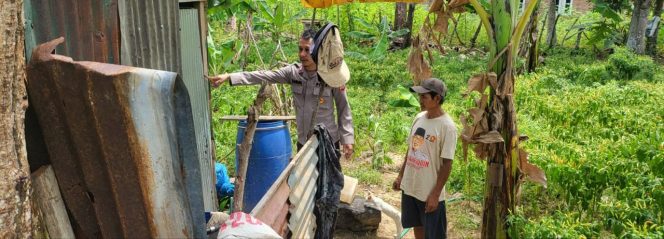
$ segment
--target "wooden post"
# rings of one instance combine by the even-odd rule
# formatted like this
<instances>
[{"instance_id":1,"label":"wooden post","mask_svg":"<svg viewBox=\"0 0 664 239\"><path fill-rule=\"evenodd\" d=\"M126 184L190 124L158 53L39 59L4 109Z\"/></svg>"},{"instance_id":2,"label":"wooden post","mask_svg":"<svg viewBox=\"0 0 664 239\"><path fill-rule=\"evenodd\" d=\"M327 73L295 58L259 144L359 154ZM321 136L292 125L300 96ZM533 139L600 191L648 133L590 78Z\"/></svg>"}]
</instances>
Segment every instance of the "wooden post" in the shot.
<instances>
[{"instance_id":1,"label":"wooden post","mask_svg":"<svg viewBox=\"0 0 664 239\"><path fill-rule=\"evenodd\" d=\"M236 173L233 209L234 212L238 212L243 210L243 203L244 189L249 156L253 143L253 139L261 109L264 102L270 95L270 89L264 81L252 106L248 109L247 126L245 131L243 140L239 148L239 156L237 169Z\"/></svg>"},{"instance_id":2,"label":"wooden post","mask_svg":"<svg viewBox=\"0 0 664 239\"><path fill-rule=\"evenodd\" d=\"M43 222L48 232L49 238L75 238L60 192L54 172L50 165L40 167L37 171L35 171L32 175L34 194L37 203L42 213Z\"/></svg>"}]
</instances>

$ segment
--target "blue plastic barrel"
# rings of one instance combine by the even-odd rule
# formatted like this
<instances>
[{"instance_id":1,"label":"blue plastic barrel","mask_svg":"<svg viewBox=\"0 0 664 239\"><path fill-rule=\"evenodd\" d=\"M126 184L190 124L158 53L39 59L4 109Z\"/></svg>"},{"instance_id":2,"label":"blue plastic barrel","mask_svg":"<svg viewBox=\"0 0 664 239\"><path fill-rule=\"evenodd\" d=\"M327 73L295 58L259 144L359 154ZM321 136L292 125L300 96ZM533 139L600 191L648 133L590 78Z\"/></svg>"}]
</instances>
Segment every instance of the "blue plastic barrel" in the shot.
<instances>
[{"instance_id":1,"label":"blue plastic barrel","mask_svg":"<svg viewBox=\"0 0 664 239\"><path fill-rule=\"evenodd\" d=\"M243 205L243 211L249 213L256 205L276 180L288 164L292 154L292 145L288 126L285 121L259 121L256 128L253 145L250 153L245 183ZM239 123L238 127L236 153L236 171L238 166L239 150L239 146L242 142L246 128L247 122L243 120Z\"/></svg>"}]
</instances>

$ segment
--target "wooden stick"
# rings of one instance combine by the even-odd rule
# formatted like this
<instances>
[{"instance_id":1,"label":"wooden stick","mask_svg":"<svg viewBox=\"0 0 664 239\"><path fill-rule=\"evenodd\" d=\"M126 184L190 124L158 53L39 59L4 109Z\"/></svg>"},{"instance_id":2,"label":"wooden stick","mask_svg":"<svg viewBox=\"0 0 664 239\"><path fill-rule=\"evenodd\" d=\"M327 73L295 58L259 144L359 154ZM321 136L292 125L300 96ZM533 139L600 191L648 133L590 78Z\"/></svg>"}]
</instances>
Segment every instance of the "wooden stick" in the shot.
<instances>
[{"instance_id":1,"label":"wooden stick","mask_svg":"<svg viewBox=\"0 0 664 239\"><path fill-rule=\"evenodd\" d=\"M238 212L243 210L243 205L244 189L249 157L253 143L253 139L262 106L265 101L269 96L269 89L264 81L252 106L248 110L247 127L244 133L244 137L239 149L238 169L236 172L235 187L234 196L233 211Z\"/></svg>"},{"instance_id":2,"label":"wooden stick","mask_svg":"<svg viewBox=\"0 0 664 239\"><path fill-rule=\"evenodd\" d=\"M43 214L44 223L48 232L49 237L54 238L75 238L60 192L54 172L51 166L47 165L40 168L32 174L34 193L37 203Z\"/></svg>"}]
</instances>

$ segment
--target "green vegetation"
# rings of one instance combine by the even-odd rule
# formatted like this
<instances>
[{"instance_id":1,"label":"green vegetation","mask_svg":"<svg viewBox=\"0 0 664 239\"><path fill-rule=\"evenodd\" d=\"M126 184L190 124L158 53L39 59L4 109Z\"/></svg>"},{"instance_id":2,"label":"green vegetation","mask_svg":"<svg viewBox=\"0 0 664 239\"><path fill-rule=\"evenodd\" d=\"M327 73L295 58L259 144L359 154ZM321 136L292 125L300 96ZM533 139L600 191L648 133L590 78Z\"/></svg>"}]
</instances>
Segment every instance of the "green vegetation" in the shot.
<instances>
[{"instance_id":1,"label":"green vegetation","mask_svg":"<svg viewBox=\"0 0 664 239\"><path fill-rule=\"evenodd\" d=\"M664 238L664 67L649 57L637 56L622 47L613 47L613 55L597 49L583 37L580 50L572 50L575 42L567 40L560 47L547 50L544 64L533 73L518 75L516 79L515 104L518 114L519 132L529 137L521 146L530 152L530 162L543 169L548 179L548 188L532 183L523 184L516 210L508 220L513 229L511 237L538 238ZM407 89L413 83L405 65L409 49L387 52L381 57L348 56L352 78L347 89L353 113L356 137L356 160L346 173L359 179L362 184L387 188L383 175L395 171L395 163L400 161L407 147L405 142L413 116L417 113L418 107L411 104ZM475 103L461 97L470 76L485 71L488 48L486 35L481 31L477 49L452 50L459 45L455 38L445 39L447 54L434 54L433 76L444 79L450 92L444 106L460 128L459 115ZM219 121L220 116L244 114L257 92L257 87L230 87L225 85L212 91L213 126L217 159L229 165L229 171L233 172L236 123ZM477 160L471 151L467 162L463 161L461 144L459 141L453 172L447 187L448 192L462 192L465 200L483 203L486 162ZM351 4L340 8L342 32L348 25L346 8L351 8L353 15L375 26L384 15L389 21L393 16L393 4ZM246 56L235 59L233 65L227 57L236 53L219 54L210 63L211 74L240 71L240 58L247 63L246 71L262 68L253 46ZM225 32L223 20L210 22L214 51L224 52L223 42L233 42L228 49L239 50L238 45L244 45L235 32ZM296 40L302 27L300 23L285 28L280 37L288 63L297 61ZM459 19L458 31L461 39L467 43L480 20L474 15L464 13ZM277 46L270 31L256 31L259 46L262 57L272 56ZM371 54L375 45L344 35L346 51ZM559 44L578 15L561 17L558 27ZM317 17L337 21L336 8L318 11ZM424 7L417 7L414 29L419 29L424 15ZM581 16L579 22L599 21L601 16L595 13ZM479 225L468 222L463 230L479 230ZM372 32L359 23L354 25L355 31ZM302 9L295 3L289 3L289 9ZM268 6L275 6L273 2L267 1Z\"/></svg>"}]
</instances>

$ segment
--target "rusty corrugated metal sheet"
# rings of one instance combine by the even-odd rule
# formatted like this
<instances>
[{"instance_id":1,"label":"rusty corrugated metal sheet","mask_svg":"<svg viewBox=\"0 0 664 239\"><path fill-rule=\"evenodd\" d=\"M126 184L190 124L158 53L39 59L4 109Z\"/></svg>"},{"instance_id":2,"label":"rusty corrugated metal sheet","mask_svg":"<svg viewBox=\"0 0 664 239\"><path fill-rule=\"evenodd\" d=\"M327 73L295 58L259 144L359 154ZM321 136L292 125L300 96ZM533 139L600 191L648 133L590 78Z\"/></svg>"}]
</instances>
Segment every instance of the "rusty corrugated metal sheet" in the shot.
<instances>
[{"instance_id":1,"label":"rusty corrugated metal sheet","mask_svg":"<svg viewBox=\"0 0 664 239\"><path fill-rule=\"evenodd\" d=\"M57 47L56 52L63 55L67 55L79 60L95 61L120 64L120 41L119 26L117 18L117 0L88 1L70 0L24 0L25 30L25 41L26 61L29 60L33 49L37 43L43 43L61 36L66 37L66 43ZM35 170L41 166L49 164L49 159L44 140L42 130L39 126L32 101L32 92L28 92L31 102L26 114L26 145L31 170Z\"/></svg>"},{"instance_id":2,"label":"rusty corrugated metal sheet","mask_svg":"<svg viewBox=\"0 0 664 239\"><path fill-rule=\"evenodd\" d=\"M129 65L182 73L180 47L178 1L140 0L26 0L24 6L26 17L26 51L29 56L35 45L60 36L66 36L66 43L57 47L56 53L69 56L75 59ZM175 99L174 103L179 110L174 117L177 124L176 136L179 143L177 153L184 167L185 186L188 193L188 201L195 224L194 235L202 238L205 234L203 211L203 192L200 166L198 160L199 153L195 138L194 127L194 120L188 92L182 78L177 78L175 85ZM41 134L38 128L25 128L28 135L35 139L28 143L29 155L43 155L44 146L32 142L41 142ZM88 220L80 223L92 228L99 222L94 220ZM30 100L34 101L32 97L36 92L29 92ZM29 122L25 125L36 125L36 122ZM31 108L37 105L31 102ZM31 158L31 163L37 161ZM211 164L208 169L213 170ZM210 119L201 119L207 122Z\"/></svg>"},{"instance_id":3,"label":"rusty corrugated metal sheet","mask_svg":"<svg viewBox=\"0 0 664 239\"><path fill-rule=\"evenodd\" d=\"M179 5L177 0L118 0L118 10L120 24L121 38L121 64L154 69L171 71L181 73L181 66L179 26Z\"/></svg>"},{"instance_id":4,"label":"rusty corrugated metal sheet","mask_svg":"<svg viewBox=\"0 0 664 239\"><path fill-rule=\"evenodd\" d=\"M84 61L93 61L120 64L120 28L118 22L118 0L100 0L96 1L88 0L24 0L26 47L26 56L30 56L32 51L36 44L46 42L61 36L65 38L67 42L55 48L57 54L66 55L74 59Z\"/></svg>"},{"instance_id":5,"label":"rusty corrugated metal sheet","mask_svg":"<svg viewBox=\"0 0 664 239\"><path fill-rule=\"evenodd\" d=\"M316 150L318 146L318 141L308 146L304 146L301 150L302 151L301 158L291 172L288 179L288 183L291 189L289 200L292 205L289 210L290 216L288 226L294 238L313 238L315 234L316 223L316 219L313 213L315 197L317 189L316 184L319 174L316 166L318 162L318 157Z\"/></svg>"},{"instance_id":6,"label":"rusty corrugated metal sheet","mask_svg":"<svg viewBox=\"0 0 664 239\"><path fill-rule=\"evenodd\" d=\"M180 136L176 129L181 126L176 115L182 100L177 97L177 78L176 73L93 62L75 62L71 58L49 54L59 42L54 41L37 47L28 70L28 84L40 124L45 129L44 134L52 164L59 182L65 202L78 228L78 236L90 238L187 238L194 237L195 230L182 176L189 169L183 164L181 152L178 148Z\"/></svg>"},{"instance_id":7,"label":"rusty corrugated metal sheet","mask_svg":"<svg viewBox=\"0 0 664 239\"><path fill-rule=\"evenodd\" d=\"M121 34L121 64L125 65L176 72L182 77L182 70L180 48L180 39L179 4L177 0L118 0L118 12ZM194 118L189 94L183 78L179 77L175 84L176 99L175 103L178 110L174 118L177 123L178 152L185 169L183 175L194 224L195 225L193 235L198 238L205 237L204 198L201 175L201 170L198 155L198 149L194 127Z\"/></svg>"}]
</instances>

